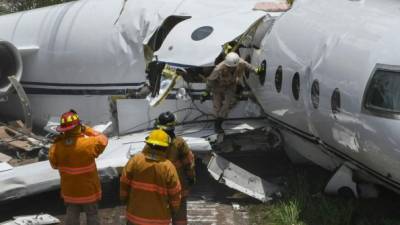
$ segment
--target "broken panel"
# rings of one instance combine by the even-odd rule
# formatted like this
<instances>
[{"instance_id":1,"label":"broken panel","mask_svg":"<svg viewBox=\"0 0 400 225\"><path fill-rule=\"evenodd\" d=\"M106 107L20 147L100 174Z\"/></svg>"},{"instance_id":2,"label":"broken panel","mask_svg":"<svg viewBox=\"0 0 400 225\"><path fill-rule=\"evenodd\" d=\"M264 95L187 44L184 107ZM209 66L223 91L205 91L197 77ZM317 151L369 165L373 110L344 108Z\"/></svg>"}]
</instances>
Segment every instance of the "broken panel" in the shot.
<instances>
[{"instance_id":1,"label":"broken panel","mask_svg":"<svg viewBox=\"0 0 400 225\"><path fill-rule=\"evenodd\" d=\"M270 183L251 173L230 162L222 157L216 154L214 154L210 161L208 165L208 170L214 179L232 188L264 202L271 200L274 194L279 194L280 189L277 185Z\"/></svg>"}]
</instances>

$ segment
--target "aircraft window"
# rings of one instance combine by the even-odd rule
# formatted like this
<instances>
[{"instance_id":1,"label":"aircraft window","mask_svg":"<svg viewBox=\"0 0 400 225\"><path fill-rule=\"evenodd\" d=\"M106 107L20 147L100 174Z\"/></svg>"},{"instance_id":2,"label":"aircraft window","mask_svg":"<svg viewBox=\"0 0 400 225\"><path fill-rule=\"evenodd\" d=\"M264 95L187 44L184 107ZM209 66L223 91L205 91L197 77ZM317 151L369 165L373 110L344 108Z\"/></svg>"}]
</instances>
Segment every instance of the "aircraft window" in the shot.
<instances>
[{"instance_id":1,"label":"aircraft window","mask_svg":"<svg viewBox=\"0 0 400 225\"><path fill-rule=\"evenodd\" d=\"M275 78L275 87L278 93L280 93L282 88L282 83L283 75L282 66L279 66L276 71Z\"/></svg>"},{"instance_id":2,"label":"aircraft window","mask_svg":"<svg viewBox=\"0 0 400 225\"><path fill-rule=\"evenodd\" d=\"M267 61L265 60L264 59L261 63L260 67L262 68L263 72L262 74L258 74L259 79L259 83L260 82L262 86L264 86L266 77Z\"/></svg>"},{"instance_id":3,"label":"aircraft window","mask_svg":"<svg viewBox=\"0 0 400 225\"><path fill-rule=\"evenodd\" d=\"M392 113L400 113L400 72L385 70L381 69L376 71L371 80L367 92L366 99L364 104L367 109Z\"/></svg>"},{"instance_id":4,"label":"aircraft window","mask_svg":"<svg viewBox=\"0 0 400 225\"><path fill-rule=\"evenodd\" d=\"M319 82L318 80L314 80L312 84L311 91L311 98L312 104L315 109L318 109L319 103Z\"/></svg>"},{"instance_id":5,"label":"aircraft window","mask_svg":"<svg viewBox=\"0 0 400 225\"><path fill-rule=\"evenodd\" d=\"M299 99L300 85L300 77L298 72L296 72L293 77L292 82L292 88L293 98L294 96L295 100L298 100Z\"/></svg>"},{"instance_id":6,"label":"aircraft window","mask_svg":"<svg viewBox=\"0 0 400 225\"><path fill-rule=\"evenodd\" d=\"M336 88L333 93L331 97L331 104L332 112L335 114L339 112L340 112L341 104L340 92L338 88Z\"/></svg>"},{"instance_id":7,"label":"aircraft window","mask_svg":"<svg viewBox=\"0 0 400 225\"><path fill-rule=\"evenodd\" d=\"M191 38L195 41L199 41L204 39L210 35L213 31L213 28L210 26L205 26L198 28L192 32Z\"/></svg>"}]
</instances>

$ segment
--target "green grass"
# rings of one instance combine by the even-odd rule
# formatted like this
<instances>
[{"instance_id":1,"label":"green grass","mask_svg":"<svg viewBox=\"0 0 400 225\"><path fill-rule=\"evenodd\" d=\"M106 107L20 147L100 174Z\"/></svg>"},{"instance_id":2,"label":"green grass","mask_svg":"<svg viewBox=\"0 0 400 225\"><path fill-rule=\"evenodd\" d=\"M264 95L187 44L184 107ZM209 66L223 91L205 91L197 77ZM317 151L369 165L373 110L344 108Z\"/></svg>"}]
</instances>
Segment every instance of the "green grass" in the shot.
<instances>
[{"instance_id":1,"label":"green grass","mask_svg":"<svg viewBox=\"0 0 400 225\"><path fill-rule=\"evenodd\" d=\"M328 196L321 193L325 185L329 178L329 174L318 168L294 168L287 179L287 187L282 198L266 204L256 204L249 206L251 224L264 225L400 225L400 204L399 197L391 193L378 199L368 200L362 200L343 198L335 196Z\"/></svg>"}]
</instances>

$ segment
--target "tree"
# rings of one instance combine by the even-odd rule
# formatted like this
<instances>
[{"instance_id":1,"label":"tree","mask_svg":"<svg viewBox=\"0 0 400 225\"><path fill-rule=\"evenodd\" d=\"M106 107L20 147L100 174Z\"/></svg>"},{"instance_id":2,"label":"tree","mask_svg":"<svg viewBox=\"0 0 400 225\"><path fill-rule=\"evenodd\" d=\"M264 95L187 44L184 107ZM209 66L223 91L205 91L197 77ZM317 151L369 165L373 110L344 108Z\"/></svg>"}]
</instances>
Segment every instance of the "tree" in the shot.
<instances>
[{"instance_id":1,"label":"tree","mask_svg":"<svg viewBox=\"0 0 400 225\"><path fill-rule=\"evenodd\" d=\"M12 12L16 12L20 11L33 9L48 6L58 4L71 1L73 0L7 0L6 2L8 3L10 7L9 11Z\"/></svg>"}]
</instances>

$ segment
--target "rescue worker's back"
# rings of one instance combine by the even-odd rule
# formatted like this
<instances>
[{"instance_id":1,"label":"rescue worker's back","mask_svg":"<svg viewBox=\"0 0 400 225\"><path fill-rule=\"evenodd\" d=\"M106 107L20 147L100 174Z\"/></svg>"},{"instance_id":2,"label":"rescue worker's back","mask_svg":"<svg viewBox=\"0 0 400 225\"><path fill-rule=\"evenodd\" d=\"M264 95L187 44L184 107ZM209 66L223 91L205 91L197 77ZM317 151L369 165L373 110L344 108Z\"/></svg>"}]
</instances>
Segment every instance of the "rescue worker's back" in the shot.
<instances>
[{"instance_id":1,"label":"rescue worker's back","mask_svg":"<svg viewBox=\"0 0 400 225\"><path fill-rule=\"evenodd\" d=\"M95 202L101 198L101 189L96 166L95 160L104 150L107 144L107 140L103 135L99 135L90 128L86 128L84 133L76 137L64 137L64 136L57 138L49 153L51 165L59 170L61 178L61 194L66 203L74 203L78 204Z\"/></svg>"},{"instance_id":2,"label":"rescue worker's back","mask_svg":"<svg viewBox=\"0 0 400 225\"><path fill-rule=\"evenodd\" d=\"M156 150L154 145L149 148L146 148L141 152L132 157L124 168L121 176L120 193L121 200L127 203L126 215L127 219L131 224L142 225L152 224L163 225L167 225L170 223L172 214L176 212L179 208L181 199L181 187L176 169L172 163L166 159L166 152L162 150ZM159 130L155 132L164 132Z\"/></svg>"}]
</instances>

